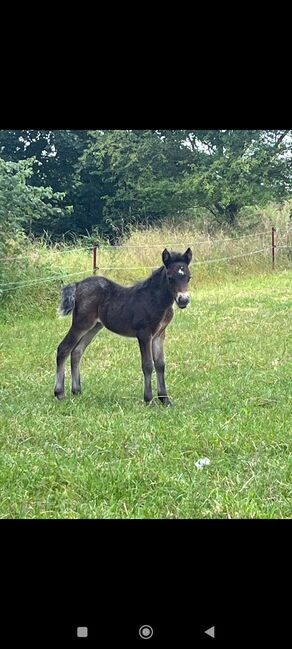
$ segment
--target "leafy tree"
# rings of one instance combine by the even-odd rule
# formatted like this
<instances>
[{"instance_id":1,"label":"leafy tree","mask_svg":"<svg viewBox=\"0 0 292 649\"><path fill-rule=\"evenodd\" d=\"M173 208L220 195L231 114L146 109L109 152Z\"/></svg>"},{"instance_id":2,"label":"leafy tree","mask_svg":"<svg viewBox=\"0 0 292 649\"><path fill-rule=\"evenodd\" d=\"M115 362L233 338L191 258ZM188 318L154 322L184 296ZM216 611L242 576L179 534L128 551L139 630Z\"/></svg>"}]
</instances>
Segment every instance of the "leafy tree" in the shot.
<instances>
[{"instance_id":1,"label":"leafy tree","mask_svg":"<svg viewBox=\"0 0 292 649\"><path fill-rule=\"evenodd\" d=\"M14 240L23 234L25 228L30 227L31 231L34 222L41 218L49 223L63 215L66 211L59 206L65 194L58 192L53 192L52 187L37 187L29 184L29 180L33 173L33 159L16 162L8 162L0 158L0 249L2 254L14 245Z\"/></svg>"},{"instance_id":2,"label":"leafy tree","mask_svg":"<svg viewBox=\"0 0 292 649\"><path fill-rule=\"evenodd\" d=\"M80 171L80 179L95 186L98 191L99 201L99 223L101 231L108 234L119 231L130 223L152 222L159 218L165 217L182 208L182 201L179 189L179 182L183 177L184 170L191 161L191 152L182 144L183 132L175 131L118 131L90 132L91 142L81 158Z\"/></svg>"},{"instance_id":3,"label":"leafy tree","mask_svg":"<svg viewBox=\"0 0 292 649\"><path fill-rule=\"evenodd\" d=\"M209 209L219 222L234 225L238 212L243 206L259 204L263 205L272 200L280 201L286 198L291 191L292 184L291 169L291 137L292 131L196 131L188 134L194 151L199 150L205 154L200 159L200 164L192 163L192 173L186 175L181 189L189 195L190 202Z\"/></svg>"},{"instance_id":4,"label":"leafy tree","mask_svg":"<svg viewBox=\"0 0 292 649\"><path fill-rule=\"evenodd\" d=\"M61 192L63 196L63 207L73 207L68 217L68 210L58 219L48 222L42 216L33 225L34 234L40 234L45 230L49 229L52 234L57 236L69 230L77 231L83 227L82 201L80 195L80 190L77 186L78 177L76 167L78 161L88 141L87 131L62 130L58 131L37 131L28 130L24 131L0 131L0 154L5 160L16 161L34 158L33 171L30 178L30 185L51 187L55 193Z\"/></svg>"},{"instance_id":5,"label":"leafy tree","mask_svg":"<svg viewBox=\"0 0 292 649\"><path fill-rule=\"evenodd\" d=\"M91 143L84 153L81 163L81 178L91 179L98 192L101 205L101 225L103 229L120 229L130 222L154 221L159 218L179 214L183 217L187 210L195 206L207 208L220 223L235 224L238 212L244 205L264 204L271 200L283 200L291 190L291 131L184 131L128 131L92 132Z\"/></svg>"},{"instance_id":6,"label":"leafy tree","mask_svg":"<svg viewBox=\"0 0 292 649\"><path fill-rule=\"evenodd\" d=\"M48 220L45 214L27 223L26 228L39 235L45 228L56 238L69 230L80 234L97 228L100 233L115 240L129 223L151 223L159 219L176 215L182 218L194 207L207 208L219 223L234 226L240 209L247 205L263 205L270 201L281 201L291 194L291 150L292 131L276 130L118 130L91 131L63 130L59 131L0 131L0 154L4 160L16 162L33 157L34 161L29 184L38 187L51 187L53 191L64 194L62 206L73 208L70 216L64 213L58 218Z\"/></svg>"}]
</instances>

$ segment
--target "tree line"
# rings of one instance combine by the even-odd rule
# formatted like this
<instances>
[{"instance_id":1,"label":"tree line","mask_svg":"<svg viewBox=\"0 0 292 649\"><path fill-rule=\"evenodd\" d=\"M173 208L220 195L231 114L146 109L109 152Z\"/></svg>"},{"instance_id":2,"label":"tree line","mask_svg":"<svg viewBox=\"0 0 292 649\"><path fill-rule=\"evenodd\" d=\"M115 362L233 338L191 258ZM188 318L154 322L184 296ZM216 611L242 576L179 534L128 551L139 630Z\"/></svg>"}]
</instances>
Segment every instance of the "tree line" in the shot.
<instances>
[{"instance_id":1,"label":"tree line","mask_svg":"<svg viewBox=\"0 0 292 649\"><path fill-rule=\"evenodd\" d=\"M21 231L29 235L40 236L45 230L54 241L70 233L81 235L94 231L114 242L129 224L151 223L169 217L182 219L186 216L195 218L196 209L204 208L219 225L236 226L237 215L243 206L264 205L271 201L284 201L291 193L292 131L285 130L48 130L0 130L0 212L1 242Z\"/></svg>"}]
</instances>

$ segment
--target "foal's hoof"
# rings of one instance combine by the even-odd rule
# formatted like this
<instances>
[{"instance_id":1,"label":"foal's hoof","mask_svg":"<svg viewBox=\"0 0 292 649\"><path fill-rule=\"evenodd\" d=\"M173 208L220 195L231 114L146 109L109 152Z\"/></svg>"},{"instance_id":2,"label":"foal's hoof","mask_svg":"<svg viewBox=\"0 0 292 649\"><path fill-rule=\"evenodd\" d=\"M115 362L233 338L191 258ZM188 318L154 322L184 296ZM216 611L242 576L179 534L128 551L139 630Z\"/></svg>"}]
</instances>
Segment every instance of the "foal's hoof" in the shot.
<instances>
[{"instance_id":1,"label":"foal's hoof","mask_svg":"<svg viewBox=\"0 0 292 649\"><path fill-rule=\"evenodd\" d=\"M54 396L59 400L64 400L65 398L65 393L63 392L58 392L54 391Z\"/></svg>"},{"instance_id":2,"label":"foal's hoof","mask_svg":"<svg viewBox=\"0 0 292 649\"><path fill-rule=\"evenodd\" d=\"M73 396L80 395L81 393L81 389L77 390L71 390L71 392Z\"/></svg>"},{"instance_id":3,"label":"foal's hoof","mask_svg":"<svg viewBox=\"0 0 292 649\"><path fill-rule=\"evenodd\" d=\"M169 398L167 397L160 397L160 400L163 406L164 405L166 407L172 407L173 405L173 404Z\"/></svg>"}]
</instances>

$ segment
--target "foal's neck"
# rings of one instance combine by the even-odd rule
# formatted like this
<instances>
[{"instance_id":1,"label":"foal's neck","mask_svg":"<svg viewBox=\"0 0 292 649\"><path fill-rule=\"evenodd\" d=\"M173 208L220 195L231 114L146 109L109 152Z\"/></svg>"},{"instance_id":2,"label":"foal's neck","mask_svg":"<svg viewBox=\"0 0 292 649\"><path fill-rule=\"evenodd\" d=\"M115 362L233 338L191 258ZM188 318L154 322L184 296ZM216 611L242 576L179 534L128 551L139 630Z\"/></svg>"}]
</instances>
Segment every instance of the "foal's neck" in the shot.
<instances>
[{"instance_id":1,"label":"foal's neck","mask_svg":"<svg viewBox=\"0 0 292 649\"><path fill-rule=\"evenodd\" d=\"M151 279L152 288L156 295L161 305L166 308L172 305L174 301L174 299L169 289L169 285L168 283L164 266L161 266L158 270L154 272L150 279Z\"/></svg>"}]
</instances>

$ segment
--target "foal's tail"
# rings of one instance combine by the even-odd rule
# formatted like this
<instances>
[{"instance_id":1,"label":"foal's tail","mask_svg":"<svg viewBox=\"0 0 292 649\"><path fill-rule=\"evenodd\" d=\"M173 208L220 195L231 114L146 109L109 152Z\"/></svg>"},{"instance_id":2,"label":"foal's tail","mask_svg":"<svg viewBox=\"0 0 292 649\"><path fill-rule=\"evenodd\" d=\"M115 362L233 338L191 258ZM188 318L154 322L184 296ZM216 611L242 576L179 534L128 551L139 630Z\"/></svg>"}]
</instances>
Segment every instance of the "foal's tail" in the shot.
<instances>
[{"instance_id":1,"label":"foal's tail","mask_svg":"<svg viewBox=\"0 0 292 649\"><path fill-rule=\"evenodd\" d=\"M75 303L76 289L77 283L73 283L68 285L67 285L62 288L61 297L61 301L58 312L60 316L65 316L72 312L74 308Z\"/></svg>"}]
</instances>

